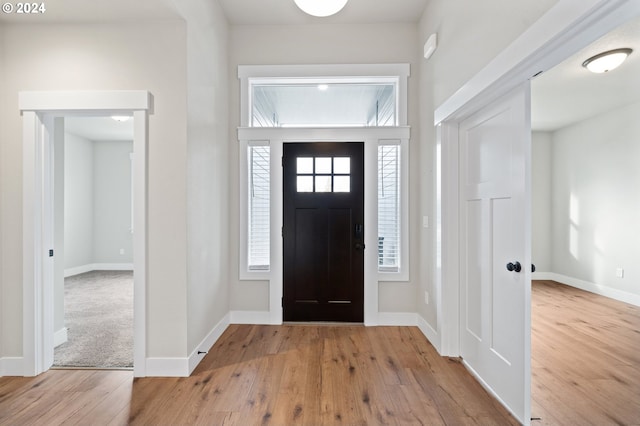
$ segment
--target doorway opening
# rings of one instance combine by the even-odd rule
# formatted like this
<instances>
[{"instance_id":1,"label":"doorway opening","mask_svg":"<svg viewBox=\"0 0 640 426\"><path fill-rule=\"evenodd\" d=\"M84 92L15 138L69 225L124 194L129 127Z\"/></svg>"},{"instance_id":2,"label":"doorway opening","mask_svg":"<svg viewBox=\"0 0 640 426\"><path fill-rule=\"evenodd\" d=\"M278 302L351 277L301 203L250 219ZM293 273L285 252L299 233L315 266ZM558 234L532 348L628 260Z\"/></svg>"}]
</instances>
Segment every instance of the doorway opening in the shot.
<instances>
[{"instance_id":1,"label":"doorway opening","mask_svg":"<svg viewBox=\"0 0 640 426\"><path fill-rule=\"evenodd\" d=\"M636 77L640 70L640 18L635 18L619 26L532 81L533 260L537 268L532 284L532 389L533 415L550 422L563 423L568 415L585 423L616 422L626 424L639 416L626 385L627 380L613 381L592 393L580 391L592 385L591 377L616 378L617 369L608 369L612 359L626 359L621 365L633 372L635 343L625 338L637 328L628 317L640 304L640 296L634 286L638 281L637 259L640 254L640 245L632 236L640 233L636 218L640 213L640 202L634 182L640 182L640 174L634 160L640 157L640 127L634 124L640 111L640 83ZM584 61L595 54L610 50L614 47L631 47L634 52L618 69L596 75L581 66ZM616 409L600 401L616 401ZM549 391L559 396L552 399L545 397ZM574 402L579 399L586 404L580 408ZM603 410L613 416L603 417Z\"/></svg>"},{"instance_id":2,"label":"doorway opening","mask_svg":"<svg viewBox=\"0 0 640 426\"><path fill-rule=\"evenodd\" d=\"M111 117L82 117L66 116L56 120L56 125L63 126L64 130L55 132L54 145L54 241L56 255L54 259L54 368L120 368L131 369L133 365L133 215L132 205L133 117L124 115Z\"/></svg>"}]
</instances>

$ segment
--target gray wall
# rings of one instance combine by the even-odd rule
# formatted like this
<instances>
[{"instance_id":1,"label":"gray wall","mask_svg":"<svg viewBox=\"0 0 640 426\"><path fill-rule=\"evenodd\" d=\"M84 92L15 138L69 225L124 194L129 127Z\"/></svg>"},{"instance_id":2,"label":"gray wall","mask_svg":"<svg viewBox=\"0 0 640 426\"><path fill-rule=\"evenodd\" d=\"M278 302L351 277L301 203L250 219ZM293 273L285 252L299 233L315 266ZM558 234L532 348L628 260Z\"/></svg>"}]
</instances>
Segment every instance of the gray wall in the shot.
<instances>
[{"instance_id":1,"label":"gray wall","mask_svg":"<svg viewBox=\"0 0 640 426\"><path fill-rule=\"evenodd\" d=\"M577 279L634 295L640 295L640 222L640 168L637 163L640 158L640 103L636 103L558 130L551 135L551 231L550 235L551 255L550 272ZM624 268L624 278L616 278L616 268Z\"/></svg>"},{"instance_id":2,"label":"gray wall","mask_svg":"<svg viewBox=\"0 0 640 426\"><path fill-rule=\"evenodd\" d=\"M131 164L130 155L133 151L133 141L95 141L93 145L93 216L94 228L93 263L103 264L133 263L131 223ZM122 248L124 253L120 254Z\"/></svg>"},{"instance_id":3,"label":"gray wall","mask_svg":"<svg viewBox=\"0 0 640 426\"><path fill-rule=\"evenodd\" d=\"M430 0L419 24L419 43L420 49L431 34L438 33L438 48L428 62L422 58L419 79L420 121L422 125L419 142L420 152L415 153L420 165L419 189L411 195L418 198L420 214L435 217L435 164L436 130L433 124L434 110L472 77L554 5L558 0L520 1L509 2L501 0L469 1ZM427 305L423 301L423 291L428 291L433 301L438 292L433 279L435 266L433 262L435 238L434 227L414 233L418 236L420 250L418 262L420 266L417 311L430 325L433 329L438 330L438 308L434 302Z\"/></svg>"},{"instance_id":4,"label":"gray wall","mask_svg":"<svg viewBox=\"0 0 640 426\"><path fill-rule=\"evenodd\" d=\"M65 137L64 162L65 174L64 251L65 269L95 264L129 264L133 262L131 224L131 164L129 155L133 150L133 143L129 141L92 141L67 133ZM120 255L120 249L124 249L124 254Z\"/></svg>"},{"instance_id":5,"label":"gray wall","mask_svg":"<svg viewBox=\"0 0 640 426\"><path fill-rule=\"evenodd\" d=\"M70 25L26 23L3 25L0 29L4 50L2 61L4 76L0 83L3 93L0 99L0 116L3 120L0 130L0 169L2 269L0 273L0 284L2 296L2 357L19 357L22 353L22 152L22 123L17 104L18 92L25 90L149 90L155 97L154 111L149 120L148 224L147 357L185 357L187 352L187 232L186 172L187 146L187 98L186 25L183 20L156 22L74 24Z\"/></svg>"},{"instance_id":6,"label":"gray wall","mask_svg":"<svg viewBox=\"0 0 640 426\"><path fill-rule=\"evenodd\" d=\"M537 271L551 271L551 200L552 178L551 142L552 134L548 132L532 132L532 236L532 262L536 265Z\"/></svg>"},{"instance_id":7,"label":"gray wall","mask_svg":"<svg viewBox=\"0 0 640 426\"><path fill-rule=\"evenodd\" d=\"M230 75L237 76L237 65L311 64L392 63L410 63L412 75L409 79L409 124L412 128L411 152L417 148L420 123L418 112L418 76L420 47L418 43L417 25L413 24L336 25L257 26L235 26L231 28L230 51ZM269 310L268 283L239 281L238 274L239 207L238 158L239 149L236 142L231 146L230 159L231 196L229 200L231 223L230 255L231 259L230 300L232 310ZM415 291L418 267L417 262L418 240L410 235L412 284L400 283L380 283L379 311L406 312L416 312ZM240 124L239 110L240 92L238 79L234 78L231 83L230 108L230 131L234 131ZM410 186L412 194L416 192L420 167L416 157L412 156L410 167ZM416 198L410 197L410 228L417 228Z\"/></svg>"},{"instance_id":8,"label":"gray wall","mask_svg":"<svg viewBox=\"0 0 640 426\"><path fill-rule=\"evenodd\" d=\"M74 135L66 134L64 144L64 214L64 263L65 269L87 265L93 263L94 231L94 205L93 201L94 187L93 160L93 143L89 140Z\"/></svg>"}]
</instances>

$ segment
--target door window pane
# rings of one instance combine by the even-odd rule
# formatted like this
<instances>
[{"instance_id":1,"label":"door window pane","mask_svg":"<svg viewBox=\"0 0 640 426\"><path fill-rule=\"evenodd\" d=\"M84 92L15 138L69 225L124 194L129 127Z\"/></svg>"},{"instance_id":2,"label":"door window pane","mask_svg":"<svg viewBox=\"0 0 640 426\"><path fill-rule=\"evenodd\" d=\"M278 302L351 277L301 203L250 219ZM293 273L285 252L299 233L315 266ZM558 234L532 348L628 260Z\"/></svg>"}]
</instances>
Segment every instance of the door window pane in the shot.
<instances>
[{"instance_id":1,"label":"door window pane","mask_svg":"<svg viewBox=\"0 0 640 426\"><path fill-rule=\"evenodd\" d=\"M336 174L350 174L350 158L348 157L335 157L334 160L334 171L332 171Z\"/></svg>"},{"instance_id":2,"label":"door window pane","mask_svg":"<svg viewBox=\"0 0 640 426\"><path fill-rule=\"evenodd\" d=\"M297 176L297 192L313 192L313 177L311 176Z\"/></svg>"},{"instance_id":3,"label":"door window pane","mask_svg":"<svg viewBox=\"0 0 640 426\"><path fill-rule=\"evenodd\" d=\"M315 160L315 173L318 174L331 174L332 170L331 157L316 157Z\"/></svg>"},{"instance_id":4,"label":"door window pane","mask_svg":"<svg viewBox=\"0 0 640 426\"><path fill-rule=\"evenodd\" d=\"M298 158L297 159L297 174L313 174L313 157L300 157Z\"/></svg>"},{"instance_id":5,"label":"door window pane","mask_svg":"<svg viewBox=\"0 0 640 426\"><path fill-rule=\"evenodd\" d=\"M350 176L334 176L334 192L350 192Z\"/></svg>"},{"instance_id":6,"label":"door window pane","mask_svg":"<svg viewBox=\"0 0 640 426\"><path fill-rule=\"evenodd\" d=\"M315 182L316 186L315 188L315 192L332 192L331 183L331 176L316 176L315 178Z\"/></svg>"}]
</instances>

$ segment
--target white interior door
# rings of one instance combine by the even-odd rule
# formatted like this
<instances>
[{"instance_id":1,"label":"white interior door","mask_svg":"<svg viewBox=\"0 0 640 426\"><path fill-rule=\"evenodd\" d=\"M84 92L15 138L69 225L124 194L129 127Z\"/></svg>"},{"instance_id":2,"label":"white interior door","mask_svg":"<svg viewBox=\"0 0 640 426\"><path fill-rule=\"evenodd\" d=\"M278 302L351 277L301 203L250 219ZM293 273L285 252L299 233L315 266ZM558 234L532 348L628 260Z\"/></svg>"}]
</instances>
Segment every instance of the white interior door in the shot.
<instances>
[{"instance_id":1,"label":"white interior door","mask_svg":"<svg viewBox=\"0 0 640 426\"><path fill-rule=\"evenodd\" d=\"M460 123L460 246L461 312L460 331L461 355L465 364L490 391L524 424L530 424L530 294L531 265L530 196L530 95L529 82Z\"/></svg>"}]
</instances>

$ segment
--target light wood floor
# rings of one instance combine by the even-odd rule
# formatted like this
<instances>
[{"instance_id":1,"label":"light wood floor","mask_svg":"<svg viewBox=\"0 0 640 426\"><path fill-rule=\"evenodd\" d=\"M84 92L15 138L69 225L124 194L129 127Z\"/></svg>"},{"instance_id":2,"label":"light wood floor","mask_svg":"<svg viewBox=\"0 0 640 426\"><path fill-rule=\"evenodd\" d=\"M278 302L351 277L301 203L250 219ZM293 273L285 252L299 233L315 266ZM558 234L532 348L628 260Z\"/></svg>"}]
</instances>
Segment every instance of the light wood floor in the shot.
<instances>
[{"instance_id":1,"label":"light wood floor","mask_svg":"<svg viewBox=\"0 0 640 426\"><path fill-rule=\"evenodd\" d=\"M532 417L540 417L541 421L533 421L532 425L640 425L640 308L550 281L533 281L532 293Z\"/></svg>"},{"instance_id":2,"label":"light wood floor","mask_svg":"<svg viewBox=\"0 0 640 426\"><path fill-rule=\"evenodd\" d=\"M367 328L355 326L230 326L190 378L149 378L132 380L131 371L81 371L53 370L35 378L0 378L0 425L38 425L75 424L110 425L133 424L158 425L198 424L215 425L270 425L409 424L440 425L513 425L517 423L456 361L439 357L417 328ZM533 367L533 417L541 417L532 425L640 425L640 309L549 282L536 282L533 287L532 363Z\"/></svg>"}]
</instances>

